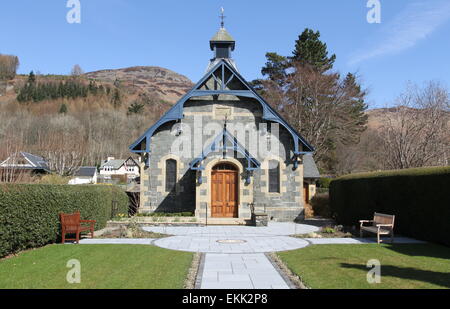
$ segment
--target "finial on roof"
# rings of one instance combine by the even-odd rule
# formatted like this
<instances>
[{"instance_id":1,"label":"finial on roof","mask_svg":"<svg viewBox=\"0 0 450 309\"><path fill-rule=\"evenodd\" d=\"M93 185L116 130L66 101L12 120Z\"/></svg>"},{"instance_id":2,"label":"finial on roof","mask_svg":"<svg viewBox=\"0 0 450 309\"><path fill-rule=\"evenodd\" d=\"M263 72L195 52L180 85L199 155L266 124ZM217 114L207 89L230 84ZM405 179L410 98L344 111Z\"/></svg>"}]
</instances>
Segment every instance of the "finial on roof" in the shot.
<instances>
[{"instance_id":1,"label":"finial on roof","mask_svg":"<svg viewBox=\"0 0 450 309\"><path fill-rule=\"evenodd\" d=\"M224 14L224 9L225 8L221 7L221 16L220 14L221 22L221 28L224 28L224 20L226 17Z\"/></svg>"}]
</instances>

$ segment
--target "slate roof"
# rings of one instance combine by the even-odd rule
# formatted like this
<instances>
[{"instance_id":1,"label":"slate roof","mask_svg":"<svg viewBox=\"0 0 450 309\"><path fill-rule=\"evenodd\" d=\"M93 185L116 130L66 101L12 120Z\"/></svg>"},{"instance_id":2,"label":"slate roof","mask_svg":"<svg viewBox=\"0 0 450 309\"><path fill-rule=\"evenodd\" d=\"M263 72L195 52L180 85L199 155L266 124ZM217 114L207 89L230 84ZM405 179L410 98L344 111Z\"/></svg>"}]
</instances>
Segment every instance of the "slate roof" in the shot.
<instances>
[{"instance_id":1,"label":"slate roof","mask_svg":"<svg viewBox=\"0 0 450 309\"><path fill-rule=\"evenodd\" d=\"M220 30L214 35L210 41L213 42L220 42L222 41L227 42L231 42L235 41L225 28L220 28Z\"/></svg>"},{"instance_id":2,"label":"slate roof","mask_svg":"<svg viewBox=\"0 0 450 309\"><path fill-rule=\"evenodd\" d=\"M80 168L74 175L74 176L83 177L93 177L98 169L95 167L84 166L86 167L80 167Z\"/></svg>"},{"instance_id":3,"label":"slate roof","mask_svg":"<svg viewBox=\"0 0 450 309\"><path fill-rule=\"evenodd\" d=\"M39 156L35 155L25 152L20 152L21 155L29 161L33 166L37 168L41 168L45 170L48 170L48 164L45 159Z\"/></svg>"},{"instance_id":4,"label":"slate roof","mask_svg":"<svg viewBox=\"0 0 450 309\"><path fill-rule=\"evenodd\" d=\"M106 166L111 167L114 169L120 169L121 166L125 163L126 159L116 159L112 160L109 161L105 162L104 161L101 165L101 169L102 168Z\"/></svg>"},{"instance_id":5,"label":"slate roof","mask_svg":"<svg viewBox=\"0 0 450 309\"><path fill-rule=\"evenodd\" d=\"M313 157L312 154L305 154L303 157L304 177L305 178L319 178L321 177L318 169L315 162Z\"/></svg>"}]
</instances>

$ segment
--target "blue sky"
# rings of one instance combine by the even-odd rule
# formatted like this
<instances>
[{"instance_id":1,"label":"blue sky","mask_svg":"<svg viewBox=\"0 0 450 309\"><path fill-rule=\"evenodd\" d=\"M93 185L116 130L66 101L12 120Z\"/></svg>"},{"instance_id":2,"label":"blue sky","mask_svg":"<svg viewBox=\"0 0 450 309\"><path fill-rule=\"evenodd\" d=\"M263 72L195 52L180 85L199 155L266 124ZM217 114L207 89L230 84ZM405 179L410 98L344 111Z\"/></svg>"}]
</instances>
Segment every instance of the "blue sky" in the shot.
<instances>
[{"instance_id":1,"label":"blue sky","mask_svg":"<svg viewBox=\"0 0 450 309\"><path fill-rule=\"evenodd\" d=\"M189 1L173 0L81 0L81 24L70 24L66 22L67 0L18 0L10 1L2 0L0 6L0 53L19 55L21 63L20 74L34 70L43 73L68 74L74 64L79 64L86 71L119 68L138 65L154 65L168 68L184 75L195 81L201 78L211 54L208 41L219 28L219 10L222 5L225 9L226 27L238 42L233 55L242 74L249 80L260 77L260 71L265 62L265 53L271 50L288 56L292 52L296 38L307 27L320 31L331 52L337 55L335 69L342 73L355 72L359 75L364 86L370 90L368 101L371 108L389 106L409 81L420 84L429 80L437 80L450 87L450 0L381 0L381 24L369 24L366 19L367 11L367 0L277 0L193 0Z\"/></svg>"}]
</instances>

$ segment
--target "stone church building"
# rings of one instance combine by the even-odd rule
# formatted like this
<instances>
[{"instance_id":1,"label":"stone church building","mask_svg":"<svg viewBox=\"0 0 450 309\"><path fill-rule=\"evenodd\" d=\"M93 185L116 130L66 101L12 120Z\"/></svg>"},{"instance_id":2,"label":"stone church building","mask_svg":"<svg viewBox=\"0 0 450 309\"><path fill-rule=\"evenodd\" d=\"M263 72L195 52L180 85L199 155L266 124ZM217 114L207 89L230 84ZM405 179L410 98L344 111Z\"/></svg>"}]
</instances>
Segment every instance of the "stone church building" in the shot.
<instances>
[{"instance_id":1,"label":"stone church building","mask_svg":"<svg viewBox=\"0 0 450 309\"><path fill-rule=\"evenodd\" d=\"M231 55L235 48L235 41L223 26L209 42L213 54L203 78L158 121L130 146L131 152L142 155L140 212L193 212L199 221L243 222L251 217L251 212L265 212L272 221L291 221L304 218L304 206L315 192L315 180L320 176L312 156L314 148L261 97L240 74Z\"/></svg>"}]
</instances>

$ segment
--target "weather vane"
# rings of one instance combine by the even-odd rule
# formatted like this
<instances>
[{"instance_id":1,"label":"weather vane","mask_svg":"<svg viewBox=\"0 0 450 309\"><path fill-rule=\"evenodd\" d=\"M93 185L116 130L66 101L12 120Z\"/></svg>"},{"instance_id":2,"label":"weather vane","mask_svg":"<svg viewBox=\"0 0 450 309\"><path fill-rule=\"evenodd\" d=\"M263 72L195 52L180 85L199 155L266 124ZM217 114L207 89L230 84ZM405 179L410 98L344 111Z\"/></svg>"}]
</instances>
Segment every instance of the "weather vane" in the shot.
<instances>
[{"instance_id":1,"label":"weather vane","mask_svg":"<svg viewBox=\"0 0 450 309\"><path fill-rule=\"evenodd\" d=\"M224 20L226 17L224 14L224 9L225 8L221 7L221 16L220 14L221 22L221 28L224 28Z\"/></svg>"}]
</instances>

